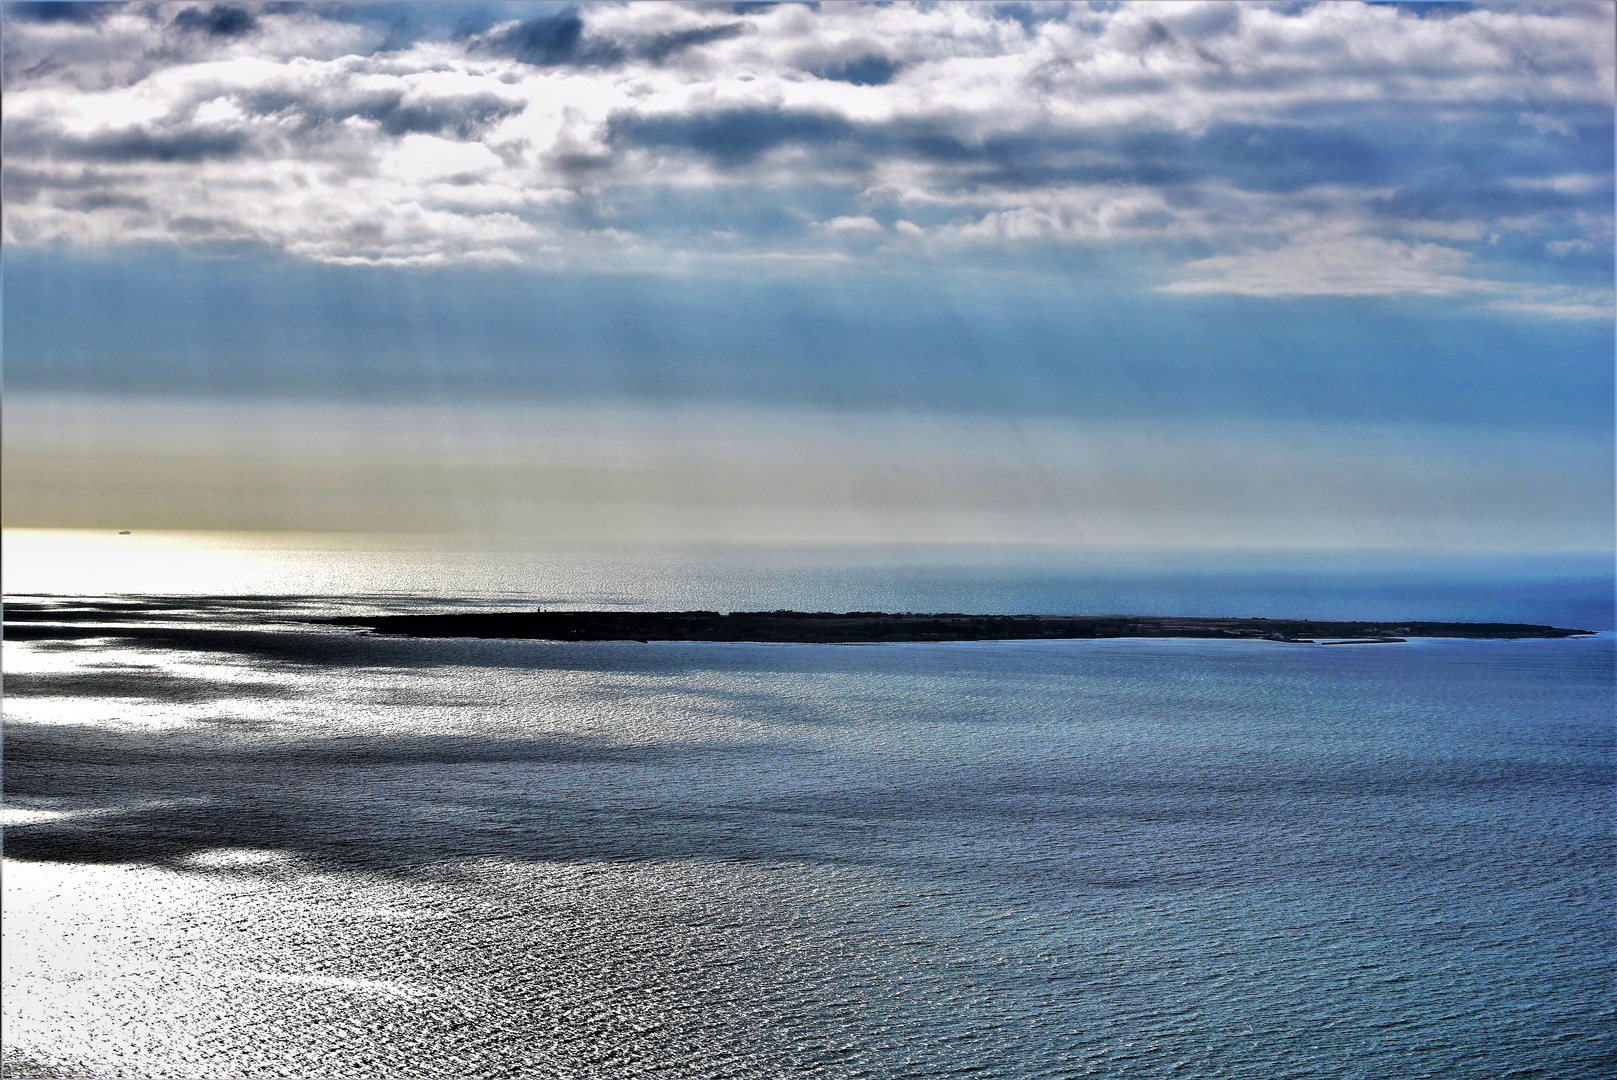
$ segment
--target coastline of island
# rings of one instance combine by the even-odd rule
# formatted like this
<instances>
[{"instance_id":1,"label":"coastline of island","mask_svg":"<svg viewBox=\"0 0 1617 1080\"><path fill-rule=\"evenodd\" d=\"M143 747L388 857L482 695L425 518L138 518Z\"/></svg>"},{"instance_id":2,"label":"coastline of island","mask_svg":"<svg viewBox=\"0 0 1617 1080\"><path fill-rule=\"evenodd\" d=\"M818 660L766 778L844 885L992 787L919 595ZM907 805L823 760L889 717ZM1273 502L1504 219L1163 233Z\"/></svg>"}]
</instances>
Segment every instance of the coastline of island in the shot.
<instances>
[{"instance_id":1,"label":"coastline of island","mask_svg":"<svg viewBox=\"0 0 1617 1080\"><path fill-rule=\"evenodd\" d=\"M600 641L682 641L841 644L1130 638L1254 639L1299 644L1378 644L1403 642L1410 638L1513 639L1553 639L1593 635L1597 632L1534 624L1413 621L1365 621L1206 617L1017 615L930 613L756 611L727 613L703 610L671 612L542 611L520 612L342 617L319 621L397 636L549 640L561 642Z\"/></svg>"}]
</instances>

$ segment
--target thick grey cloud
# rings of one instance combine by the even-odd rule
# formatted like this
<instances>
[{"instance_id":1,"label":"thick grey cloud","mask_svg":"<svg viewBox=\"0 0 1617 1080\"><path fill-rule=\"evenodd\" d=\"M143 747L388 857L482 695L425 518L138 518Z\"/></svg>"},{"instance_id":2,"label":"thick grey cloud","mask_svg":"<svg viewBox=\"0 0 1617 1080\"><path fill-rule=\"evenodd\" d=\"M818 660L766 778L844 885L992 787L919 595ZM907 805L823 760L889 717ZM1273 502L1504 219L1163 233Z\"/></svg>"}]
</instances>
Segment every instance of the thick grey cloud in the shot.
<instances>
[{"instance_id":1,"label":"thick grey cloud","mask_svg":"<svg viewBox=\"0 0 1617 1080\"><path fill-rule=\"evenodd\" d=\"M156 132L135 129L78 140L55 140L51 148L54 157L112 163L154 162L169 163L196 163L211 158L233 157L241 153L248 141L244 133L231 131L207 132L200 131Z\"/></svg>"},{"instance_id":2,"label":"thick grey cloud","mask_svg":"<svg viewBox=\"0 0 1617 1080\"><path fill-rule=\"evenodd\" d=\"M734 22L720 25L697 27L655 35L639 44L635 50L635 55L656 64L683 50L737 37L745 30L745 23Z\"/></svg>"},{"instance_id":3,"label":"thick grey cloud","mask_svg":"<svg viewBox=\"0 0 1617 1080\"><path fill-rule=\"evenodd\" d=\"M425 133L461 139L475 138L492 123L523 111L524 103L488 93L473 93L460 96L409 95L401 89L386 89L367 92L299 95L282 88L240 96L235 101L250 116L280 125L291 125L305 137L351 120L368 121L377 125L381 135L397 137L413 133Z\"/></svg>"},{"instance_id":4,"label":"thick grey cloud","mask_svg":"<svg viewBox=\"0 0 1617 1080\"><path fill-rule=\"evenodd\" d=\"M608 143L627 143L644 147L689 149L710 157L725 167L751 163L764 154L785 145L818 147L851 137L855 126L839 115L821 112L789 112L771 109L743 108L707 114L643 117L626 114L613 118L607 130Z\"/></svg>"},{"instance_id":5,"label":"thick grey cloud","mask_svg":"<svg viewBox=\"0 0 1617 1080\"><path fill-rule=\"evenodd\" d=\"M821 78L850 83L861 86L879 86L889 84L902 67L884 55L871 53L816 70L812 73Z\"/></svg>"},{"instance_id":6,"label":"thick grey cloud","mask_svg":"<svg viewBox=\"0 0 1617 1080\"><path fill-rule=\"evenodd\" d=\"M250 33L258 27L258 20L249 10L239 7L216 4L209 8L188 8L175 16L172 25L180 29L193 31L219 38L235 38Z\"/></svg>"},{"instance_id":7,"label":"thick grey cloud","mask_svg":"<svg viewBox=\"0 0 1617 1080\"><path fill-rule=\"evenodd\" d=\"M1456 295L1544 309L1550 286L1580 298L1566 310L1598 310L1611 275L1595 268L1611 252L1612 10L1604 5L1477 6L1155 4L1095 5L592 5L546 8L459 32L454 9L413 9L411 34L338 7L156 4L45 9L13 4L6 44L8 165L26 175L29 196L6 207L8 242L108 244L197 238L248 240L324 261L428 265L466 260L660 267L672 256L723 261L968 260L1028 246L1093 249L1131 260L1190 259L1165 286L1204 292L1284 293L1289 265L1297 293ZM1366 273L1375 252L1404 272ZM96 167L95 199L86 198L84 172Z\"/></svg>"},{"instance_id":8,"label":"thick grey cloud","mask_svg":"<svg viewBox=\"0 0 1617 1080\"><path fill-rule=\"evenodd\" d=\"M536 67L571 65L604 67L622 65L633 60L643 60L658 65L683 50L736 37L745 31L745 23L738 22L696 26L621 40L586 34L586 22L577 10L572 9L503 27L482 36L473 43L473 51L511 58Z\"/></svg>"},{"instance_id":9,"label":"thick grey cloud","mask_svg":"<svg viewBox=\"0 0 1617 1080\"><path fill-rule=\"evenodd\" d=\"M518 23L487 35L475 45L476 49L491 55L508 57L526 64L542 67L569 64L615 65L624 61L626 51L611 41L585 40L583 18L574 10Z\"/></svg>"}]
</instances>

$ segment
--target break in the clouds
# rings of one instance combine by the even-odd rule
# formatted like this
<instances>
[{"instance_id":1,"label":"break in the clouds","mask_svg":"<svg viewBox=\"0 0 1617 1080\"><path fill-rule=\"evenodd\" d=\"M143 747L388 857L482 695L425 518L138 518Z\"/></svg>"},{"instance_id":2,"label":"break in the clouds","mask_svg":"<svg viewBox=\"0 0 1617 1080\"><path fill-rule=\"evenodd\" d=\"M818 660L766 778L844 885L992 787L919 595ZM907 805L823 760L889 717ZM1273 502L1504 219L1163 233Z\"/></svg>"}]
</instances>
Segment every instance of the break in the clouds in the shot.
<instances>
[{"instance_id":1,"label":"break in the clouds","mask_svg":"<svg viewBox=\"0 0 1617 1080\"><path fill-rule=\"evenodd\" d=\"M316 262L397 265L511 263L543 268L648 269L737 266L775 273L842 263L899 268L948 262L1029 268L1075 256L1115 260L1170 293L1446 298L1531 317L1611 317L1613 9L1605 3L1508 5L973 4L366 6L30 3L6 7L5 236L9 245L259 245Z\"/></svg>"}]
</instances>

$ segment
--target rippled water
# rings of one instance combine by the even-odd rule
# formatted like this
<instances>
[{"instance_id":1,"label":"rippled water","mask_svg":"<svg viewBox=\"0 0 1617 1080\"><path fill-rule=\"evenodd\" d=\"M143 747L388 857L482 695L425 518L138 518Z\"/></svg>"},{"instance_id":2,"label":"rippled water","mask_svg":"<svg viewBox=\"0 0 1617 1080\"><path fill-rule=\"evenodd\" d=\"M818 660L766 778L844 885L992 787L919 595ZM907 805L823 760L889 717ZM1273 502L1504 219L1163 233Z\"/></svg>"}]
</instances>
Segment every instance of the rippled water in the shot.
<instances>
[{"instance_id":1,"label":"rippled water","mask_svg":"<svg viewBox=\"0 0 1617 1080\"><path fill-rule=\"evenodd\" d=\"M1264 642L1126 641L853 646L410 641L305 624L303 615L375 608L376 598L123 599L36 601L35 620L8 624L7 835L4 1005L7 1076L180 1077L1086 1076L1585 1077L1609 1075L1612 1039L1612 640L1455 641L1326 648Z\"/></svg>"}]
</instances>

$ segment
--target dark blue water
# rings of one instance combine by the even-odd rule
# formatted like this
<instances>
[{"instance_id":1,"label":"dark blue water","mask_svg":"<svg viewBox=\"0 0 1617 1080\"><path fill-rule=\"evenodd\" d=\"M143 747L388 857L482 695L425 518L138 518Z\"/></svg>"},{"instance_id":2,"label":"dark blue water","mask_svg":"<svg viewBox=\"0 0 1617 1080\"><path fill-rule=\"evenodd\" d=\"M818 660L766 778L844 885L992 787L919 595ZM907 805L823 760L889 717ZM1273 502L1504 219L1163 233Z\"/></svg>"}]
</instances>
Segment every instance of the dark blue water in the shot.
<instances>
[{"instance_id":1,"label":"dark blue water","mask_svg":"<svg viewBox=\"0 0 1617 1080\"><path fill-rule=\"evenodd\" d=\"M371 637L295 622L301 612L380 604L378 598L98 603L15 632L8 644L7 792L22 821L7 839L7 1065L19 1075L254 1077L846 1076L1593 1077L1613 1074L1612 638L1314 647L1265 642L1130 641L854 646L417 641ZM1538 614L1599 610L1604 596L1500 587Z\"/></svg>"}]
</instances>

